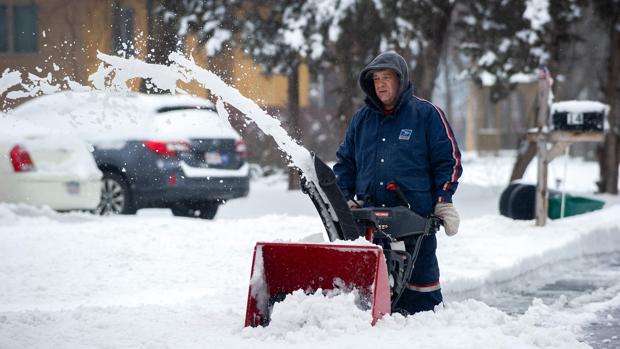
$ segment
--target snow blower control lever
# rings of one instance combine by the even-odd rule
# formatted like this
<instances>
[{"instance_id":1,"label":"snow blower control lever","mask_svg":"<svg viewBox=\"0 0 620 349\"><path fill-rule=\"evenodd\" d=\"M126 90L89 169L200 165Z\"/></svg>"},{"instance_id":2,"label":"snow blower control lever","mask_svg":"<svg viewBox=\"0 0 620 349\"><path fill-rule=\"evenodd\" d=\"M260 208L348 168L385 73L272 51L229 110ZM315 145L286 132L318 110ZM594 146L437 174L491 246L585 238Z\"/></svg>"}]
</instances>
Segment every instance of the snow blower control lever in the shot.
<instances>
[{"instance_id":1,"label":"snow blower control lever","mask_svg":"<svg viewBox=\"0 0 620 349\"><path fill-rule=\"evenodd\" d=\"M351 209L336 182L336 177L331 168L313 154L315 176L301 176L302 189L312 200L321 218L330 241L343 242L336 244L277 243L258 243L255 248L245 321L246 326L268 325L274 304L284 299L287 294L300 289L310 292L337 288L347 290L357 289L365 303L360 306L372 310L372 325L385 314L391 313L406 287L415 266L415 262L424 236L436 233L442 221L435 216L423 217L411 210L405 196L394 181L389 182L386 189L393 191L406 206L389 207L370 207ZM370 243L366 245L346 243L364 236ZM315 177L314 181L306 179Z\"/></svg>"},{"instance_id":2,"label":"snow blower control lever","mask_svg":"<svg viewBox=\"0 0 620 349\"><path fill-rule=\"evenodd\" d=\"M411 208L411 207L403 192L402 191L395 181L390 181L386 186L387 190L395 192L398 197L402 202L406 204L409 209Z\"/></svg>"}]
</instances>

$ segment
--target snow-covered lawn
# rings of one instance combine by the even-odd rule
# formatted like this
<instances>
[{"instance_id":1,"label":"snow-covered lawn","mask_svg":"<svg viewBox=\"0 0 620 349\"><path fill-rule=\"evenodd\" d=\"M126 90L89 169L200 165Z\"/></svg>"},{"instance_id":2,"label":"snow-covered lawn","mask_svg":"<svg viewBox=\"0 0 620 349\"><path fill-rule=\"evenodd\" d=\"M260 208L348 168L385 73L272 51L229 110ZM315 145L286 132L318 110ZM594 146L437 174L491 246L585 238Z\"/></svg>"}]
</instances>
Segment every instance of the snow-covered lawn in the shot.
<instances>
[{"instance_id":1,"label":"snow-covered lawn","mask_svg":"<svg viewBox=\"0 0 620 349\"><path fill-rule=\"evenodd\" d=\"M487 347L502 348L579 348L588 346L579 342L582 327L594 319L597 311L620 306L620 284L568 301L559 298L553 305L534 300L525 315L510 315L476 300L454 300L457 293L512 279L523 273L588 254L620 250L620 206L610 204L602 211L552 222L545 228L536 228L532 222L513 221L497 215L497 199L500 189L487 181L487 187L471 179L483 175L485 166L502 158L469 160L470 175L464 177L456 202L462 209L464 218L459 234L451 238L439 234L439 254L446 308L405 318L399 315L387 316L374 327L370 327L370 314L355 307L352 294L332 297L293 295L275 306L272 324L266 328L243 328L253 246L258 241L296 241L324 230L311 202L302 193L285 191L285 179L277 177L254 181L249 198L228 202L214 221L174 217L166 210L142 210L137 216L101 217L77 213L59 214L47 209L0 204L0 348L213 348L284 347L315 348L322 345L363 348L410 345L439 348ZM590 173L587 163L574 162L570 167L576 172Z\"/></svg>"}]
</instances>

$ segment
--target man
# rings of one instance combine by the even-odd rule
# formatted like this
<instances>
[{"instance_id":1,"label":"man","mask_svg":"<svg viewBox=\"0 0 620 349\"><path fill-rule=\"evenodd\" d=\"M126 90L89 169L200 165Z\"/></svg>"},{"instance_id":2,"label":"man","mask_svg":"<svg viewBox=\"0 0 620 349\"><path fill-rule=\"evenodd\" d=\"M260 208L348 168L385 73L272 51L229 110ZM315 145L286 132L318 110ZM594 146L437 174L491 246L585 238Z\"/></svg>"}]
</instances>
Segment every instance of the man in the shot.
<instances>
[{"instance_id":1,"label":"man","mask_svg":"<svg viewBox=\"0 0 620 349\"><path fill-rule=\"evenodd\" d=\"M443 219L445 233L450 236L457 234L460 218L452 203L452 197L457 187L462 170L459 150L453 133L443 112L431 103L413 95L413 84L409 81L407 62L394 51L379 54L359 75L359 84L366 96L365 105L354 115L346 132L344 140L337 151L337 162L334 167L339 186L352 207L365 206L394 207L404 204L393 191L387 190L386 185L392 181L396 182L414 211L425 217L433 213ZM442 300L439 278L439 270L436 254L437 241L434 234L423 238L412 276L397 305L398 311L407 314L434 309ZM416 244L413 240L405 243L410 254Z\"/></svg>"}]
</instances>

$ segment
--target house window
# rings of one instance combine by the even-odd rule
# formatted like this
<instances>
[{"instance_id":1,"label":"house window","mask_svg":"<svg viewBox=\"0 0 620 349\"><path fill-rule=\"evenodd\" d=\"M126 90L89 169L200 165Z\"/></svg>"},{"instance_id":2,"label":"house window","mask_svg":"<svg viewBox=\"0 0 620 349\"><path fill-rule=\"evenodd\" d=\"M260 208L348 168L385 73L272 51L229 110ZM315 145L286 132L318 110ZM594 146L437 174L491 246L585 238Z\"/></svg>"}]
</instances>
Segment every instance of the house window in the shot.
<instances>
[{"instance_id":1,"label":"house window","mask_svg":"<svg viewBox=\"0 0 620 349\"><path fill-rule=\"evenodd\" d=\"M13 30L14 38L14 51L22 53L25 52L37 52L37 26L38 28L37 19L37 9L36 5L15 5L13 8L13 15L14 23Z\"/></svg>"},{"instance_id":2,"label":"house window","mask_svg":"<svg viewBox=\"0 0 620 349\"><path fill-rule=\"evenodd\" d=\"M8 25L7 6L5 5L0 5L0 52L7 52L8 50Z\"/></svg>"},{"instance_id":3,"label":"house window","mask_svg":"<svg viewBox=\"0 0 620 349\"><path fill-rule=\"evenodd\" d=\"M126 57L131 57L135 55L134 36L134 10L129 8L119 7L114 7L113 13L112 34L112 48L114 53L118 54L122 54Z\"/></svg>"}]
</instances>

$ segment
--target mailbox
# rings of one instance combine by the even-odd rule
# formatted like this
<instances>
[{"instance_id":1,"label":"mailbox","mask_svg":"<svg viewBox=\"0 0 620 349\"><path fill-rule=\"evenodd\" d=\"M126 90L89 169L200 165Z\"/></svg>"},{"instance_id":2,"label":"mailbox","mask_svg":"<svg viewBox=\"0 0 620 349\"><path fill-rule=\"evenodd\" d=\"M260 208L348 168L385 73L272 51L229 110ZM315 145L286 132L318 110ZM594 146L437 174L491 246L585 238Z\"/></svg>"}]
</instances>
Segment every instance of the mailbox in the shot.
<instances>
[{"instance_id":1,"label":"mailbox","mask_svg":"<svg viewBox=\"0 0 620 349\"><path fill-rule=\"evenodd\" d=\"M550 121L550 128L553 130L579 132L604 132L607 127L607 116L609 112L609 106L600 102L592 101L565 101L551 104Z\"/></svg>"}]
</instances>

